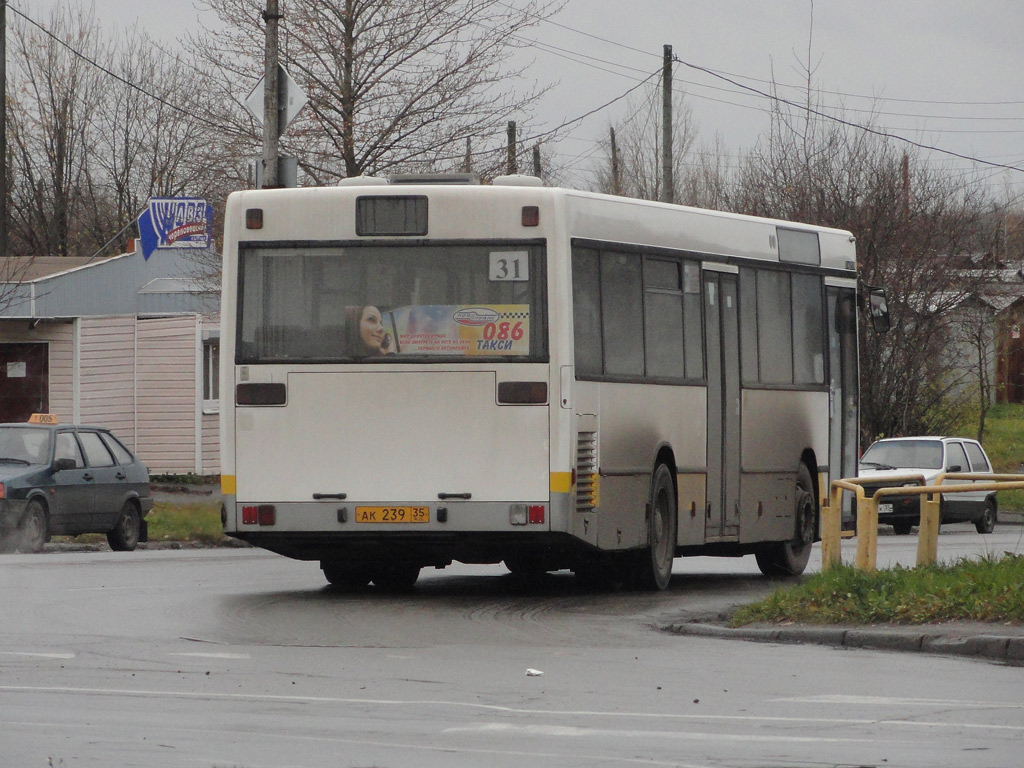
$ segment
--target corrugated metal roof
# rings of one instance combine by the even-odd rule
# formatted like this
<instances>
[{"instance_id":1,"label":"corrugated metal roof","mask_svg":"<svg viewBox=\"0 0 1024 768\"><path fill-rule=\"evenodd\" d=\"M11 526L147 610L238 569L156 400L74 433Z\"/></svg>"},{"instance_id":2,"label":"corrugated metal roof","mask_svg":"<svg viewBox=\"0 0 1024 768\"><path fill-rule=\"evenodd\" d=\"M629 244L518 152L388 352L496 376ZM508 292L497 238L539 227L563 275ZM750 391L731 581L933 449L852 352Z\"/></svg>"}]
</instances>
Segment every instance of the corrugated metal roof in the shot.
<instances>
[{"instance_id":1,"label":"corrugated metal roof","mask_svg":"<svg viewBox=\"0 0 1024 768\"><path fill-rule=\"evenodd\" d=\"M9 257L3 260L0 269L0 282L26 282L67 272L86 265L102 263L106 259L95 259L87 257Z\"/></svg>"},{"instance_id":2,"label":"corrugated metal roof","mask_svg":"<svg viewBox=\"0 0 1024 768\"><path fill-rule=\"evenodd\" d=\"M4 301L0 303L0 318L50 318L107 315L205 313L218 310L219 296L216 291L204 290L192 275L196 272L195 254L186 249L159 249L146 259L141 251L99 259L77 258L38 258L10 264L6 272L0 263L0 292L4 292Z\"/></svg>"}]
</instances>

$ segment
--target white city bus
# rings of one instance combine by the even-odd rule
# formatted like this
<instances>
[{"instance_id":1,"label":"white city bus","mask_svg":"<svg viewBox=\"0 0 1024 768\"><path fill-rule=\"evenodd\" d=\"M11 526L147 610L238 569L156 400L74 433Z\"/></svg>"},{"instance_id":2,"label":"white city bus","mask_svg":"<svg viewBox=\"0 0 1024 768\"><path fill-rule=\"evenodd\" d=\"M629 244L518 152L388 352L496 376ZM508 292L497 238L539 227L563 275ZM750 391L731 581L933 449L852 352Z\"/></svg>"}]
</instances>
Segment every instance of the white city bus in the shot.
<instances>
[{"instance_id":1,"label":"white city bus","mask_svg":"<svg viewBox=\"0 0 1024 768\"><path fill-rule=\"evenodd\" d=\"M319 561L329 583L342 586L410 587L424 566L500 562L524 577L567 568L594 578L614 573L654 590L666 587L677 555L753 556L764 573L801 573L807 562L830 478L855 475L857 439L856 259L853 237L846 231L541 186L535 178L509 176L488 185L352 178L336 187L236 192L228 200L225 228L221 346L221 434L225 532L292 558Z\"/></svg>"}]
</instances>

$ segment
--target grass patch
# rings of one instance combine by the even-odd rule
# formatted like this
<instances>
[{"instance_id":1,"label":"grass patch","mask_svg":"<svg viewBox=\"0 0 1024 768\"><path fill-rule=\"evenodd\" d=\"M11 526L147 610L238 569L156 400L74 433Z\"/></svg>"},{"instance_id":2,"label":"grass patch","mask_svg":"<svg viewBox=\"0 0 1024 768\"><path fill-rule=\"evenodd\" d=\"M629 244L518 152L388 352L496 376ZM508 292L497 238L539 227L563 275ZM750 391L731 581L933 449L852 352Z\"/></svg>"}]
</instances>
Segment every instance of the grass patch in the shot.
<instances>
[{"instance_id":1,"label":"grass patch","mask_svg":"<svg viewBox=\"0 0 1024 768\"><path fill-rule=\"evenodd\" d=\"M985 432L982 442L992 462L994 471L998 473L1016 474L1024 461L1024 404L1003 404L994 405L987 415ZM1024 490L1011 490L998 492L998 503L1001 508L1012 510L1024 510Z\"/></svg>"},{"instance_id":2,"label":"grass patch","mask_svg":"<svg viewBox=\"0 0 1024 768\"><path fill-rule=\"evenodd\" d=\"M206 544L216 544L222 540L224 535L220 517L220 502L183 503L169 502L156 502L153 509L146 515L149 542L176 542ZM79 544L101 544L107 541L106 534L81 534L77 536L54 536L54 542L73 542Z\"/></svg>"},{"instance_id":3,"label":"grass patch","mask_svg":"<svg viewBox=\"0 0 1024 768\"><path fill-rule=\"evenodd\" d=\"M1001 558L995 556L910 569L902 568L872 572L859 571L851 566L843 566L812 576L796 587L779 590L764 600L740 608L729 623L734 627L756 622L775 623L796 622L814 624L917 624L961 620L991 622L1024 623L1024 557L1006 552Z\"/></svg>"},{"instance_id":4,"label":"grass patch","mask_svg":"<svg viewBox=\"0 0 1024 768\"><path fill-rule=\"evenodd\" d=\"M221 540L223 533L220 516L220 506L219 502L185 503L157 502L147 516L149 537L150 542L169 541L215 543Z\"/></svg>"}]
</instances>

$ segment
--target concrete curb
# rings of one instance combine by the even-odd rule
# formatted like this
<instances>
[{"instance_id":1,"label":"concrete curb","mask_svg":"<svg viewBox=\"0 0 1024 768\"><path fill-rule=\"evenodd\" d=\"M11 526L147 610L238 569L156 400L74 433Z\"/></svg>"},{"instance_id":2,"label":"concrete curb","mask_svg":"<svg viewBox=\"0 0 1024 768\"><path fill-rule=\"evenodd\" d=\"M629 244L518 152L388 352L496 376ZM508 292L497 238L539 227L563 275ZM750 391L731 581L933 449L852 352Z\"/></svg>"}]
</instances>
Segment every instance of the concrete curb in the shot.
<instances>
[{"instance_id":1,"label":"concrete curb","mask_svg":"<svg viewBox=\"0 0 1024 768\"><path fill-rule=\"evenodd\" d=\"M848 648L941 654L989 660L1016 666L1024 666L1024 635L970 634L955 626L925 632L916 627L896 628L860 628L793 626L780 627L764 626L732 628L714 624L696 623L680 623L662 627L665 631L678 635L772 643L814 644Z\"/></svg>"}]
</instances>

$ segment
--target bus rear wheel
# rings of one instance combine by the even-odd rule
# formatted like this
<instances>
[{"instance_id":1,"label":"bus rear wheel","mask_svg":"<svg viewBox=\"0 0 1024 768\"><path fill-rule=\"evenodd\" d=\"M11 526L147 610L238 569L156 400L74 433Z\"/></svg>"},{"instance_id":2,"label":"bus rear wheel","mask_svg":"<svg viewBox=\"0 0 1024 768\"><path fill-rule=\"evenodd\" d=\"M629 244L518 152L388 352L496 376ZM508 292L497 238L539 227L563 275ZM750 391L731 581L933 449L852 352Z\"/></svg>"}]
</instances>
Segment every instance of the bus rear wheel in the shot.
<instances>
[{"instance_id":1,"label":"bus rear wheel","mask_svg":"<svg viewBox=\"0 0 1024 768\"><path fill-rule=\"evenodd\" d=\"M669 585L675 553L677 522L675 491L671 472L665 464L659 464L655 470L652 479L647 519L648 527L648 546L643 550L637 573L638 586L646 590L657 591L664 590Z\"/></svg>"},{"instance_id":2,"label":"bus rear wheel","mask_svg":"<svg viewBox=\"0 0 1024 768\"><path fill-rule=\"evenodd\" d=\"M391 592L400 592L410 590L418 579L421 569L420 565L405 563L393 563L377 567L373 572L371 578L374 585L381 590Z\"/></svg>"},{"instance_id":3,"label":"bus rear wheel","mask_svg":"<svg viewBox=\"0 0 1024 768\"><path fill-rule=\"evenodd\" d=\"M818 513L811 475L805 464L801 463L798 471L795 492L795 534L792 540L766 544L755 553L757 564L762 573L768 576L789 576L801 574L807 566L815 537Z\"/></svg>"},{"instance_id":4,"label":"bus rear wheel","mask_svg":"<svg viewBox=\"0 0 1024 768\"><path fill-rule=\"evenodd\" d=\"M331 586L341 589L359 589L367 586L371 579L369 571L365 568L333 560L321 560L321 568L327 581Z\"/></svg>"}]
</instances>

